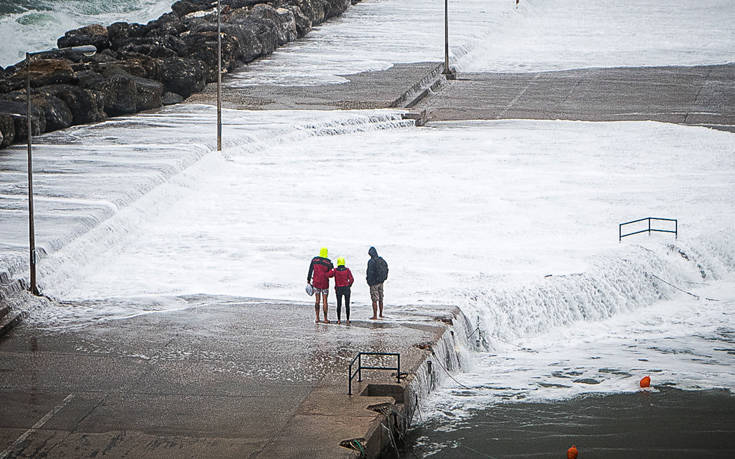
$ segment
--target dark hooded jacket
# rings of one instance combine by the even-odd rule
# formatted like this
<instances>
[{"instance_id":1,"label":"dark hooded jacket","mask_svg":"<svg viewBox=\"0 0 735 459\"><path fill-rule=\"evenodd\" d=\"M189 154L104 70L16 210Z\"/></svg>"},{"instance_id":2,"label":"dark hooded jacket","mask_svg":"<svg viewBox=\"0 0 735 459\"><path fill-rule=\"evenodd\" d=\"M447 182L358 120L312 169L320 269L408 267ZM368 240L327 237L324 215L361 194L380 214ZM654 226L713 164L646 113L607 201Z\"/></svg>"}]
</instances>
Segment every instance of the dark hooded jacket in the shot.
<instances>
[{"instance_id":1,"label":"dark hooded jacket","mask_svg":"<svg viewBox=\"0 0 735 459\"><path fill-rule=\"evenodd\" d=\"M377 251L374 247L370 247L368 254L370 255L370 259L368 262L366 279L369 286L377 285L383 282L387 279L388 267L384 259L378 255Z\"/></svg>"}]
</instances>

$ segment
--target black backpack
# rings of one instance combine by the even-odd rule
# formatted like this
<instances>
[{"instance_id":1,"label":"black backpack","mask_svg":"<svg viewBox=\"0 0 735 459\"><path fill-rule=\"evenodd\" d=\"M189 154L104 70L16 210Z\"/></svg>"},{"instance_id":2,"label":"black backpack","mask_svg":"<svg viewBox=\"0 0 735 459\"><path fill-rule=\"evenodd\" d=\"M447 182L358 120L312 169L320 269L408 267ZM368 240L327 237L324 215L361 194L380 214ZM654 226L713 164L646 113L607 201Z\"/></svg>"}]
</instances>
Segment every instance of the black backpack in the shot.
<instances>
[{"instance_id":1,"label":"black backpack","mask_svg":"<svg viewBox=\"0 0 735 459\"><path fill-rule=\"evenodd\" d=\"M382 257L378 257L376 264L376 268L377 280L381 283L388 279L388 272L389 271L387 263Z\"/></svg>"}]
</instances>

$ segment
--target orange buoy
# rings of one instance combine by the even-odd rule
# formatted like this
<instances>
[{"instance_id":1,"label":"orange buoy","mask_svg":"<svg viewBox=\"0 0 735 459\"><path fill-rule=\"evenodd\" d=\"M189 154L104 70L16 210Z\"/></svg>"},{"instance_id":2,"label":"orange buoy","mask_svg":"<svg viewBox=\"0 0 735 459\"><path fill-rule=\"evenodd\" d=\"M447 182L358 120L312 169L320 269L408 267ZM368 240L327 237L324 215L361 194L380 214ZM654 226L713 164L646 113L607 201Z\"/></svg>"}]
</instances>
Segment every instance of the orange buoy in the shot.
<instances>
[{"instance_id":1,"label":"orange buoy","mask_svg":"<svg viewBox=\"0 0 735 459\"><path fill-rule=\"evenodd\" d=\"M572 445L567 451L567 458L570 459L577 459L578 455L578 451L575 445Z\"/></svg>"},{"instance_id":2,"label":"orange buoy","mask_svg":"<svg viewBox=\"0 0 735 459\"><path fill-rule=\"evenodd\" d=\"M651 379L649 376L646 376L640 380L640 387L642 388L646 388L650 387Z\"/></svg>"}]
</instances>

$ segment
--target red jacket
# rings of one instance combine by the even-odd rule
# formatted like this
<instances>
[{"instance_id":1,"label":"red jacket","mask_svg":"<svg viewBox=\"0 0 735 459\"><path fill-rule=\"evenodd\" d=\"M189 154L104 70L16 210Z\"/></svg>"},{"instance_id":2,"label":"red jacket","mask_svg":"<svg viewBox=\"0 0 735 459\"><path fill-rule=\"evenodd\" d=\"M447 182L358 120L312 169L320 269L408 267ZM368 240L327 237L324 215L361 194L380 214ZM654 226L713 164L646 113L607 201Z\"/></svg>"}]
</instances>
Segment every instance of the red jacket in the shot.
<instances>
[{"instance_id":1,"label":"red jacket","mask_svg":"<svg viewBox=\"0 0 735 459\"><path fill-rule=\"evenodd\" d=\"M327 258L317 256L312 259L307 277L307 282L311 282L314 288L323 289L329 289L329 273L333 268L332 262ZM312 280L312 274L313 276L313 283Z\"/></svg>"},{"instance_id":2,"label":"red jacket","mask_svg":"<svg viewBox=\"0 0 735 459\"><path fill-rule=\"evenodd\" d=\"M354 283L354 279L350 270L344 266L338 266L337 268L329 271L328 276L335 278L335 287L349 287Z\"/></svg>"}]
</instances>

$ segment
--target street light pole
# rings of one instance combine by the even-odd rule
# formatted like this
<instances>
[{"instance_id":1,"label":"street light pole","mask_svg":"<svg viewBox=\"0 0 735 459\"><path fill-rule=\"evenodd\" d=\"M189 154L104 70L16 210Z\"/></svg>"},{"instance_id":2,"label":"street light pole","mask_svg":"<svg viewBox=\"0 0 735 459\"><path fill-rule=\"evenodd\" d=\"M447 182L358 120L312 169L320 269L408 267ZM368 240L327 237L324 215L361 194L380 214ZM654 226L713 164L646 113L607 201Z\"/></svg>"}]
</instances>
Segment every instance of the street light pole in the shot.
<instances>
[{"instance_id":1,"label":"street light pole","mask_svg":"<svg viewBox=\"0 0 735 459\"><path fill-rule=\"evenodd\" d=\"M33 180L32 175L33 171L32 164L32 126L31 103L30 69L31 61L31 54L26 52L26 81L27 105L26 109L27 131L27 157L28 197L29 219L29 244L30 266L30 291L35 295L39 295L40 293L37 287L36 270L36 260L35 241L34 218L33 193Z\"/></svg>"},{"instance_id":2,"label":"street light pole","mask_svg":"<svg viewBox=\"0 0 735 459\"><path fill-rule=\"evenodd\" d=\"M217 0L217 22L218 44L218 63L217 86L217 151L222 151L222 130L221 107L221 86L222 64L221 51L222 47L221 40L221 21L220 17L221 7L221 1Z\"/></svg>"},{"instance_id":3,"label":"street light pole","mask_svg":"<svg viewBox=\"0 0 735 459\"><path fill-rule=\"evenodd\" d=\"M445 6L445 29L444 70L442 73L444 74L446 78L451 80L456 77L455 73L450 69L449 60L448 26L448 0L444 0Z\"/></svg>"},{"instance_id":4,"label":"street light pole","mask_svg":"<svg viewBox=\"0 0 735 459\"><path fill-rule=\"evenodd\" d=\"M29 218L29 248L30 270L30 292L35 295L41 295L37 285L36 266L37 259L35 245L34 211L33 198L32 134L31 76L31 60L33 56L44 55L59 51L66 51L74 53L82 53L86 55L92 55L96 53L97 49L91 45L79 46L39 52L33 53L26 52L26 102L27 152L28 198Z\"/></svg>"}]
</instances>

